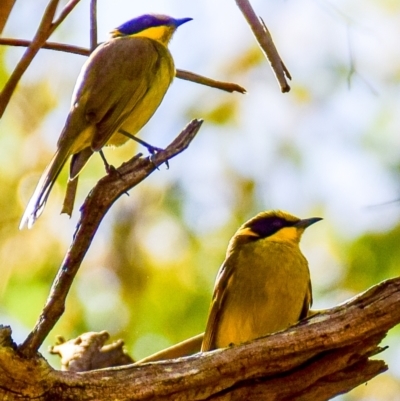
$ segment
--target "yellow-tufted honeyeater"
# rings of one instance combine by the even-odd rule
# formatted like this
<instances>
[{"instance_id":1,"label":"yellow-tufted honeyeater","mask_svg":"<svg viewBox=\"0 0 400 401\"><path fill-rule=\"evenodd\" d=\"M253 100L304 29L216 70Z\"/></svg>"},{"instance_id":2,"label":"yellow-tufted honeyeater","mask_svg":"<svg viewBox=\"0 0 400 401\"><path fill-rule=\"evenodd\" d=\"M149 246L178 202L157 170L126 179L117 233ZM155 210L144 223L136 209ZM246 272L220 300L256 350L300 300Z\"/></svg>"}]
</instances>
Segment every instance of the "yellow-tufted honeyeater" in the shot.
<instances>
[{"instance_id":1,"label":"yellow-tufted honeyeater","mask_svg":"<svg viewBox=\"0 0 400 401\"><path fill-rule=\"evenodd\" d=\"M299 241L305 229L322 218L301 219L281 211L261 212L241 226L230 241L224 261L217 275L212 301L201 349L207 351L249 341L286 328L307 316L312 300L312 291L308 263L299 248Z\"/></svg>"},{"instance_id":2,"label":"yellow-tufted honeyeater","mask_svg":"<svg viewBox=\"0 0 400 401\"><path fill-rule=\"evenodd\" d=\"M77 176L93 153L101 150L103 146L118 146L128 141L128 136L123 135L120 129L134 136L149 120L160 104L175 75L175 69L173 59L167 47L170 40L177 27L191 20L191 18L176 19L163 15L148 14L128 21L111 32L111 38L97 47L83 66L73 92L70 110L57 144L57 151L42 175L22 217L20 228L27 224L29 229L42 212L53 185L63 166L71 155L70 180Z\"/></svg>"}]
</instances>

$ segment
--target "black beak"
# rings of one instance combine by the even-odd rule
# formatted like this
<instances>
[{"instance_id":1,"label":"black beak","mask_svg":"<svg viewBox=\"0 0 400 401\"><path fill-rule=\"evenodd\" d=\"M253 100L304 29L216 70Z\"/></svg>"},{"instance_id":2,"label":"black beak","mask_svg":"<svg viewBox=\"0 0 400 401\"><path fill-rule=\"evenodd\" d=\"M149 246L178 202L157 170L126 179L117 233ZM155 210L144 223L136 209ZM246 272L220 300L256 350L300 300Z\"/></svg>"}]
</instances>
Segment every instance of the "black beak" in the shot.
<instances>
[{"instance_id":1,"label":"black beak","mask_svg":"<svg viewBox=\"0 0 400 401\"><path fill-rule=\"evenodd\" d=\"M303 219L294 224L294 226L300 228L304 228L304 229L317 222L323 219L319 217L312 217L314 218Z\"/></svg>"}]
</instances>

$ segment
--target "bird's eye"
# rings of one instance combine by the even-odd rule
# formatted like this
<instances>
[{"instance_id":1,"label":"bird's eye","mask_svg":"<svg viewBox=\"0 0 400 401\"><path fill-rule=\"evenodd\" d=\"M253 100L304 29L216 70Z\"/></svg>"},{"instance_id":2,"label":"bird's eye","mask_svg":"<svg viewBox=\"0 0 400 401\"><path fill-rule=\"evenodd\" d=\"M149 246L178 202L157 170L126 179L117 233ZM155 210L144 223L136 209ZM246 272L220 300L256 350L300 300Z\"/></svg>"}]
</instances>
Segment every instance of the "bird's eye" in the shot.
<instances>
[{"instance_id":1,"label":"bird's eye","mask_svg":"<svg viewBox=\"0 0 400 401\"><path fill-rule=\"evenodd\" d=\"M283 223L280 219L276 219L272 221L272 226L276 228L280 228L283 227Z\"/></svg>"}]
</instances>

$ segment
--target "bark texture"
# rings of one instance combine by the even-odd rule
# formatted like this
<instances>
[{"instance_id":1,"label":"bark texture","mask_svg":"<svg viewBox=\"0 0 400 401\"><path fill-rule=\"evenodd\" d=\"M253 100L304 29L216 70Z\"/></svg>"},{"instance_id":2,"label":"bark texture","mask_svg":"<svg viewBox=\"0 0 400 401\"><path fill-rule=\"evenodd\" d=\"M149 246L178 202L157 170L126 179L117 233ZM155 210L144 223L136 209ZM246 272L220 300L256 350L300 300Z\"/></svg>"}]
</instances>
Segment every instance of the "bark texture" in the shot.
<instances>
[{"instance_id":1,"label":"bark texture","mask_svg":"<svg viewBox=\"0 0 400 401\"><path fill-rule=\"evenodd\" d=\"M132 365L78 373L53 370L41 355L29 359L23 358L11 340L11 330L4 327L0 332L0 399L45 401L52 400L152 400L310 400L326 400L347 391L385 371L387 367L383 361L369 358L384 350L379 344L389 330L400 322L400 277L382 282L344 304L317 314L289 329L243 345L178 359L140 365Z\"/></svg>"}]
</instances>

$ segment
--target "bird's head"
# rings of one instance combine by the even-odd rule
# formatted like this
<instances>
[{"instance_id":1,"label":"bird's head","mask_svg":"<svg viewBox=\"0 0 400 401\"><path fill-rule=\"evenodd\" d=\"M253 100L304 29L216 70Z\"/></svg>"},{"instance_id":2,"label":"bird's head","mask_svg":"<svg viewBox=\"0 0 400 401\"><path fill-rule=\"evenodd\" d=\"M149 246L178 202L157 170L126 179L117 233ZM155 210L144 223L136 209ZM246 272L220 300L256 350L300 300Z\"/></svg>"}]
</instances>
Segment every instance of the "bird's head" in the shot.
<instances>
[{"instance_id":1,"label":"bird's head","mask_svg":"<svg viewBox=\"0 0 400 401\"><path fill-rule=\"evenodd\" d=\"M305 219L300 219L288 213L280 211L269 211L265 212L261 212L241 226L234 236L245 241L250 241L260 239L265 239L277 242L292 242L299 243L301 236L306 228L322 219L323 218L316 217Z\"/></svg>"},{"instance_id":2,"label":"bird's head","mask_svg":"<svg viewBox=\"0 0 400 401\"><path fill-rule=\"evenodd\" d=\"M175 19L166 15L152 14L146 14L128 21L111 31L112 38L129 36L134 37L146 37L160 42L165 45L167 45L176 29L181 25L193 19L190 18Z\"/></svg>"}]
</instances>

